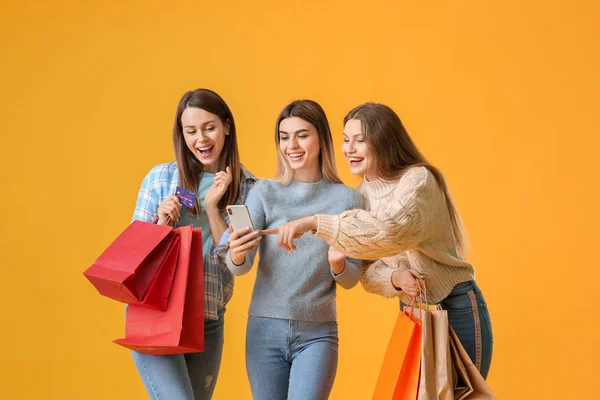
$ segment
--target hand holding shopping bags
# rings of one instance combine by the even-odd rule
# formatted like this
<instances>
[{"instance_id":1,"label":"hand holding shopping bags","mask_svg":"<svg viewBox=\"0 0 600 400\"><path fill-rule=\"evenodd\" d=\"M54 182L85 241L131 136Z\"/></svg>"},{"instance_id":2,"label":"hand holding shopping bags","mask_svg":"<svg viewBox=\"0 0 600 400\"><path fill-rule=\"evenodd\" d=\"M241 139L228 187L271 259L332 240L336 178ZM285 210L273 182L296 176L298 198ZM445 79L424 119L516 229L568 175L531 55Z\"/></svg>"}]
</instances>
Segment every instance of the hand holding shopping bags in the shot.
<instances>
[{"instance_id":1,"label":"hand holding shopping bags","mask_svg":"<svg viewBox=\"0 0 600 400\"><path fill-rule=\"evenodd\" d=\"M422 345L422 324L412 313L405 310L399 314L385 355L372 400L415 400L418 393L421 351ZM410 302L414 304L415 296Z\"/></svg>"},{"instance_id":2,"label":"hand holding shopping bags","mask_svg":"<svg viewBox=\"0 0 600 400\"><path fill-rule=\"evenodd\" d=\"M495 396L469 357L449 323L447 312L436 306L432 308L422 302L422 298L427 299L423 284L419 293L420 303L415 303L416 295L412 298L408 306L400 313L385 356L373 398L375 400L395 400L399 399L424 400L496 400ZM418 356L414 355L418 350ZM414 337L418 334L419 338Z\"/></svg>"},{"instance_id":3,"label":"hand holding shopping bags","mask_svg":"<svg viewBox=\"0 0 600 400\"><path fill-rule=\"evenodd\" d=\"M125 230L102 254L98 259L84 274L98 290L103 295L129 304L126 320L126 337L113 342L139 352L158 355L204 351L204 269L202 245L202 232L201 228L193 229L191 225L174 229L169 226L158 225L134 220Z\"/></svg>"},{"instance_id":4,"label":"hand holding shopping bags","mask_svg":"<svg viewBox=\"0 0 600 400\"><path fill-rule=\"evenodd\" d=\"M176 267L179 247L179 237L173 233L170 226L157 225L139 221L133 221L84 273L84 274L102 295L126 303L163 311L166 309Z\"/></svg>"},{"instance_id":5,"label":"hand holding shopping bags","mask_svg":"<svg viewBox=\"0 0 600 400\"><path fill-rule=\"evenodd\" d=\"M202 251L202 233L200 228L194 229L190 226L174 229L181 237L181 244L175 278L166 312L135 306L129 306L126 319L126 337L113 342L138 352L157 355L176 354L194 352L200 352L204 350L204 275Z\"/></svg>"}]
</instances>

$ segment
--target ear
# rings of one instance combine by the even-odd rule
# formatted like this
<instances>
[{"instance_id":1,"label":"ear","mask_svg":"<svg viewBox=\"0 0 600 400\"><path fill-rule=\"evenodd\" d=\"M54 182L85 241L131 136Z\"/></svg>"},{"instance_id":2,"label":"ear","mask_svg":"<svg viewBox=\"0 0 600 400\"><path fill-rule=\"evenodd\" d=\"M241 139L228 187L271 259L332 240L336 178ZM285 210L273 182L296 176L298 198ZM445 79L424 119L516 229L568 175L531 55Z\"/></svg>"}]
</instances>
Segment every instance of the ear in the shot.
<instances>
[{"instance_id":1,"label":"ear","mask_svg":"<svg viewBox=\"0 0 600 400\"><path fill-rule=\"evenodd\" d=\"M228 136L230 133L230 121L228 120L226 120L224 124L224 131L226 136Z\"/></svg>"}]
</instances>

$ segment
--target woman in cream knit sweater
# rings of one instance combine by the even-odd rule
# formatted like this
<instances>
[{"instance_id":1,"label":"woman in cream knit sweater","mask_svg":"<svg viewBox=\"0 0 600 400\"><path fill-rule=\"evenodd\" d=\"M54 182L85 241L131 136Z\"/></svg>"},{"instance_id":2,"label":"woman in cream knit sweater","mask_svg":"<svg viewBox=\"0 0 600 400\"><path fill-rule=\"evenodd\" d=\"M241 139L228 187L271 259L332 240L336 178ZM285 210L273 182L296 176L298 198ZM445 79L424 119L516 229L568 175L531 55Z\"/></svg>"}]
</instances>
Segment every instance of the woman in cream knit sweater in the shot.
<instances>
[{"instance_id":1,"label":"woman in cream knit sweater","mask_svg":"<svg viewBox=\"0 0 600 400\"><path fill-rule=\"evenodd\" d=\"M365 210L350 210L337 215L319 215L302 218L262 233L279 233L279 246L291 251L296 250L294 240L310 230L347 256L365 260L361 282L367 291L389 297L399 297L404 302L417 291L417 279L425 279L427 290L427 301L431 304L439 304L448 311L449 322L457 334L470 357L485 379L490 369L493 346L493 337L489 313L482 292L475 282L474 267L462 258L466 245L460 218L440 171L428 163L412 141L396 113L384 104L366 103L355 107L344 119L344 141L343 152L349 163L351 172L365 176L358 190L365 198Z\"/></svg>"}]
</instances>

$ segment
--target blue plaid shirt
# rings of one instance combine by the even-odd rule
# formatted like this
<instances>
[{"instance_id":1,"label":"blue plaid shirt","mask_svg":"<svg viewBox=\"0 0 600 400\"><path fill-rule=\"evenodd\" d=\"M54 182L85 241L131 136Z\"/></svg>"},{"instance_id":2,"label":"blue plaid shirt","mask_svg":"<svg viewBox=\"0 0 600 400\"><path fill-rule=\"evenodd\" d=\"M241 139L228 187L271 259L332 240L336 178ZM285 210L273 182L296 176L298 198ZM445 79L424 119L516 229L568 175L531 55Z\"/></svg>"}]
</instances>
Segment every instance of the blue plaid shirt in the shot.
<instances>
[{"instance_id":1,"label":"blue plaid shirt","mask_svg":"<svg viewBox=\"0 0 600 400\"><path fill-rule=\"evenodd\" d=\"M174 194L178 185L178 169L175 161L169 163L158 165L151 169L143 181L138 196L133 220L147 221L158 208L159 204L166 199L169 195ZM214 244L211 240L211 247L208 252L204 252L205 284L205 318L214 320L218 319L218 314L223 311L225 306L231 298L233 293L234 277L225 265L220 265ZM241 190L241 203L245 202L249 189L259 180L242 165ZM226 213L221 213L225 221L229 225L229 219Z\"/></svg>"}]
</instances>

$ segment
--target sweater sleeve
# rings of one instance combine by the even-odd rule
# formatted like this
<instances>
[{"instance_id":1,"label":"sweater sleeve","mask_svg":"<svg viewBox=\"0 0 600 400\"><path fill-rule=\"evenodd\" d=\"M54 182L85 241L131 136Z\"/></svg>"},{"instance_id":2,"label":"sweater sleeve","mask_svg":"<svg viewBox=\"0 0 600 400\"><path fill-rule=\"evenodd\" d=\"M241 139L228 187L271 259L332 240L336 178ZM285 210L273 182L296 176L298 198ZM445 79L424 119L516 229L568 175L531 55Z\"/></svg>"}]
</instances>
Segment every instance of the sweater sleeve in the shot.
<instances>
[{"instance_id":1,"label":"sweater sleeve","mask_svg":"<svg viewBox=\"0 0 600 400\"><path fill-rule=\"evenodd\" d=\"M373 260L394 255L415 247L426 238L426 219L431 211L426 208L431 206L428 201L429 191L434 189L429 174L418 171L414 173L407 173L399 182L394 199L381 207L375 215L365 210L350 210L338 215L317 215L318 221L318 228L315 235L325 239L328 244L338 248L350 257L367 260Z\"/></svg>"},{"instance_id":2,"label":"sweater sleeve","mask_svg":"<svg viewBox=\"0 0 600 400\"><path fill-rule=\"evenodd\" d=\"M231 250L229 250L225 256L225 263L226 265L233 275L238 276L243 275L247 273L251 270L253 263L254 257L256 253L256 247L252 252L245 257L244 261L240 266L234 263L231 258Z\"/></svg>"},{"instance_id":3,"label":"sweater sleeve","mask_svg":"<svg viewBox=\"0 0 600 400\"><path fill-rule=\"evenodd\" d=\"M361 277L362 268L361 267L361 261L357 259L347 257L345 260L345 268L341 273L335 274L331 269L331 273L334 279L339 285L345 289L350 289L357 285ZM355 190L351 190L352 198L348 208L353 209L364 208L364 200L361 194Z\"/></svg>"},{"instance_id":4,"label":"sweater sleeve","mask_svg":"<svg viewBox=\"0 0 600 400\"><path fill-rule=\"evenodd\" d=\"M336 282L345 289L351 289L357 284L360 279L361 275L361 270L360 261L355 259L346 258L345 262L345 266L344 270L340 274L335 274L331 269L331 274Z\"/></svg>"},{"instance_id":5,"label":"sweater sleeve","mask_svg":"<svg viewBox=\"0 0 600 400\"><path fill-rule=\"evenodd\" d=\"M405 270L410 267L408 257L404 253L397 256L399 268L388 265L385 261L381 259L371 262L363 261L361 281L362 286L367 292L384 296L384 297L391 298L401 295L402 291L395 288L392 284L391 280L393 272L397 270Z\"/></svg>"}]
</instances>

